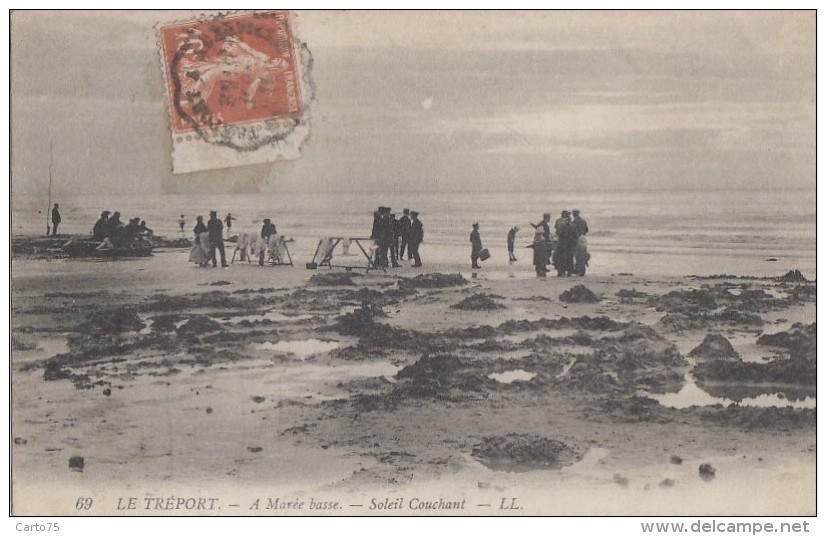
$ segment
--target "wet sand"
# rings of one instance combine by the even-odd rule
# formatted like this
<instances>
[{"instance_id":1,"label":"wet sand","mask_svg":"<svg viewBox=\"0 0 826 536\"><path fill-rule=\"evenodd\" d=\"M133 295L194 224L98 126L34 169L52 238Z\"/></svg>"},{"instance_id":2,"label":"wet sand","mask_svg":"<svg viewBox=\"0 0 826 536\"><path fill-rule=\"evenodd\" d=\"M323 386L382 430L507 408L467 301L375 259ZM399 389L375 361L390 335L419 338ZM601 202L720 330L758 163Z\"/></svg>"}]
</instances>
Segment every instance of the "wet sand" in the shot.
<instances>
[{"instance_id":1,"label":"wet sand","mask_svg":"<svg viewBox=\"0 0 826 536\"><path fill-rule=\"evenodd\" d=\"M405 268L378 274L236 264L226 270L201 269L187 263L185 250L168 249L144 259L106 262L15 257L12 266L13 493L15 514L162 514L509 515L528 514L795 515L815 513L816 385L815 283L743 277L705 278L625 275L535 279L524 265L510 272L436 273ZM118 499L170 497L217 497L212 510L118 510ZM689 355L711 333L723 335L737 355ZM94 507L86 513L74 509L78 497L94 496Z\"/></svg>"}]
</instances>

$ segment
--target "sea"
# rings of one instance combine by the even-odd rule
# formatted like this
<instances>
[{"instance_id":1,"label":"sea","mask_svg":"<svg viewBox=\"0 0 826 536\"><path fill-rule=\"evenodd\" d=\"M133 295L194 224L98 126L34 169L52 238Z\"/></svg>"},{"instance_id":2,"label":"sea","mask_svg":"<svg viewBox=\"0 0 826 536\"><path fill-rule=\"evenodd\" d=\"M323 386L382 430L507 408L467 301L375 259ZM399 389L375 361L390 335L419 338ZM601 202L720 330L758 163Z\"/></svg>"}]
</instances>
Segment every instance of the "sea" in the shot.
<instances>
[{"instance_id":1,"label":"sea","mask_svg":"<svg viewBox=\"0 0 826 536\"><path fill-rule=\"evenodd\" d=\"M399 217L403 208L419 211L426 237L419 250L426 270L470 271L470 235L472 223L478 222L483 243L492 253L479 272L511 277L533 277L531 241L534 233L532 225L540 221L544 212L551 212L553 223L563 210L579 209L591 229L587 236L591 259L587 273L597 275L623 274L680 276L711 275L777 276L798 268L810 280L816 277L816 190L704 190L570 191L547 194L530 192L352 193L277 193L208 195L150 194L53 195L52 202L59 203L62 216L60 234L88 235L101 210L120 211L124 219L139 217L158 235L170 238L182 236L177 223L183 213L186 237L191 237L197 214L208 220L209 210L216 210L222 220L229 212L236 219L228 235L259 232L263 218L271 218L279 232L294 240L290 245L291 256L299 268L311 261L320 239L327 237L369 238L374 211L379 205L390 206ZM48 200L40 196L12 194L12 235L44 235L46 229ZM506 247L507 232L514 226L519 227L515 253L519 261L510 264ZM358 249L350 247L350 257L340 259L343 264L359 265Z\"/></svg>"}]
</instances>

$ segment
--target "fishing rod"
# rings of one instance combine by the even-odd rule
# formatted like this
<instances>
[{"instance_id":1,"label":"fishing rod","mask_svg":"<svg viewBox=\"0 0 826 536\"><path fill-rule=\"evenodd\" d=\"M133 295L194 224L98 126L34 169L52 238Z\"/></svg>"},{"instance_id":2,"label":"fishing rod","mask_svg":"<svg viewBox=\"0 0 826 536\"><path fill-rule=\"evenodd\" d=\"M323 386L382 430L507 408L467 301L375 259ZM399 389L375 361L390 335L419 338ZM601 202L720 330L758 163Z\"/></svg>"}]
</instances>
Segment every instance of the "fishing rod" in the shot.
<instances>
[{"instance_id":1,"label":"fishing rod","mask_svg":"<svg viewBox=\"0 0 826 536\"><path fill-rule=\"evenodd\" d=\"M48 200L47 208L45 212L46 218L46 223L47 231L46 236L49 237L51 231L49 223L50 223L51 194L52 180L53 151L53 140L50 140L50 159L48 171L49 175Z\"/></svg>"}]
</instances>

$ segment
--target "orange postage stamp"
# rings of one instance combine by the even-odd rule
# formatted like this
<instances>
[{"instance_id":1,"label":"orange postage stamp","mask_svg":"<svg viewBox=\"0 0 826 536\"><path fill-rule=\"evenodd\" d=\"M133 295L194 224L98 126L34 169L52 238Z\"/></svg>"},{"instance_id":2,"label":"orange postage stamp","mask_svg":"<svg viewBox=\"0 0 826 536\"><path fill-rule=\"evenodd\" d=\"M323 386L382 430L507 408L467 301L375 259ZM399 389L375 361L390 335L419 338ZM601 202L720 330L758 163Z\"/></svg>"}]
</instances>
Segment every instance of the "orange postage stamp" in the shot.
<instances>
[{"instance_id":1,"label":"orange postage stamp","mask_svg":"<svg viewBox=\"0 0 826 536\"><path fill-rule=\"evenodd\" d=\"M207 19L158 25L158 30L168 102L173 148L173 173L179 173L296 158L300 155L300 146L309 133L304 63L301 56L309 53L306 47L301 47L293 36L289 11L267 11L228 15L219 15Z\"/></svg>"}]
</instances>

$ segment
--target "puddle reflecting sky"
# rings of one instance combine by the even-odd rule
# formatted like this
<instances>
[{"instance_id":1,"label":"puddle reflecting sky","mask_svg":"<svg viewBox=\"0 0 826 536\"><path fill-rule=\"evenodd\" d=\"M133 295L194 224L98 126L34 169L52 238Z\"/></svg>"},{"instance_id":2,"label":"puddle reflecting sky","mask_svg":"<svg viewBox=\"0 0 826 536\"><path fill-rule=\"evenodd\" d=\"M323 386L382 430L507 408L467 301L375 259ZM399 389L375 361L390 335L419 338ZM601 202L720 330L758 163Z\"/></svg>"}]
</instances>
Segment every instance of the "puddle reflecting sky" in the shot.
<instances>
[{"instance_id":1,"label":"puddle reflecting sky","mask_svg":"<svg viewBox=\"0 0 826 536\"><path fill-rule=\"evenodd\" d=\"M295 354L303 359L310 356L329 352L341 346L341 343L334 341L325 341L317 339L306 339L304 340L280 341L275 343L267 342L255 344L254 346L257 350L266 351Z\"/></svg>"},{"instance_id":2,"label":"puddle reflecting sky","mask_svg":"<svg viewBox=\"0 0 826 536\"><path fill-rule=\"evenodd\" d=\"M686 384L678 393L656 394L646 395L656 400L663 406L679 409L688 408L694 406L708 406L718 404L725 406L734 403L748 407L760 407L764 408L775 407L790 407L798 409L807 408L816 408L816 397L806 397L796 400L791 400L780 396L776 393L762 394L752 397L746 397L739 400L733 400L728 398L714 396L700 388L694 381L693 377L689 373L686 377Z\"/></svg>"},{"instance_id":3,"label":"puddle reflecting sky","mask_svg":"<svg viewBox=\"0 0 826 536\"><path fill-rule=\"evenodd\" d=\"M500 373L491 373L488 377L502 383L511 383L515 381L528 381L537 375L536 374L519 369L520 370L513 370Z\"/></svg>"}]
</instances>

